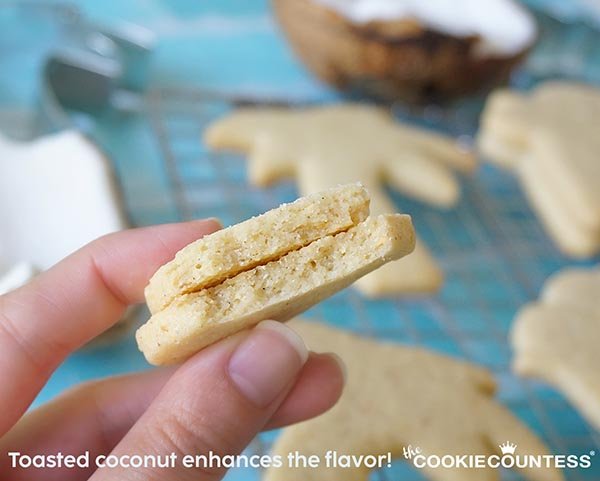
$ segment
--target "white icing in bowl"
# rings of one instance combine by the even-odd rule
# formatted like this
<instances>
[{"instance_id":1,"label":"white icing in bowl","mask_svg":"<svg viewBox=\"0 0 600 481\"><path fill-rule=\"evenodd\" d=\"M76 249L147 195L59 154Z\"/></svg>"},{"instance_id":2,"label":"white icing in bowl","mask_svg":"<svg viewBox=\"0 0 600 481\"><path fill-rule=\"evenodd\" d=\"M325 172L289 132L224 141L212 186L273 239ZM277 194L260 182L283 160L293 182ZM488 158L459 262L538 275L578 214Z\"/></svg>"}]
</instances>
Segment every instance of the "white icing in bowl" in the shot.
<instances>
[{"instance_id":1,"label":"white icing in bowl","mask_svg":"<svg viewBox=\"0 0 600 481\"><path fill-rule=\"evenodd\" d=\"M0 269L0 295L4 294L20 287L30 281L37 273L36 267L26 262L21 262L7 269Z\"/></svg>"},{"instance_id":2,"label":"white icing in bowl","mask_svg":"<svg viewBox=\"0 0 600 481\"><path fill-rule=\"evenodd\" d=\"M354 23L363 24L372 21L390 21L402 19L413 19L430 29L457 37L463 37L477 35L481 40L477 46L475 53L481 56L510 56L521 52L534 42L537 30L533 17L522 7L513 0L312 0L317 3L330 8Z\"/></svg>"},{"instance_id":3,"label":"white icing in bowl","mask_svg":"<svg viewBox=\"0 0 600 481\"><path fill-rule=\"evenodd\" d=\"M108 162L97 148L81 134L75 131L66 131L38 139L30 143L15 142L0 136L0 242L0 292L12 289L29 280L37 269L45 270L75 250L101 235L126 228L118 198L114 189Z\"/></svg>"}]
</instances>

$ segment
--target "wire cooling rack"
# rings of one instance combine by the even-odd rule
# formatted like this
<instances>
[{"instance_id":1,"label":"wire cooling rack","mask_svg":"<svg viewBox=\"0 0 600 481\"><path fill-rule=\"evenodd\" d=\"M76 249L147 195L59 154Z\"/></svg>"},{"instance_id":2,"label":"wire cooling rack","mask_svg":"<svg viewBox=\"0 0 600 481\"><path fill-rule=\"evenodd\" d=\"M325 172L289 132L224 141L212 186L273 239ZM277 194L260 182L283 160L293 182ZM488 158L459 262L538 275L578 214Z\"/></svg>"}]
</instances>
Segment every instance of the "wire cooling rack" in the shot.
<instances>
[{"instance_id":1,"label":"wire cooling rack","mask_svg":"<svg viewBox=\"0 0 600 481\"><path fill-rule=\"evenodd\" d=\"M417 344L488 367L495 375L499 384L498 398L558 453L581 454L599 450L600 438L561 395L540 382L518 378L510 371L511 353L507 338L516 310L536 298L544 282L550 274L573 263L559 253L532 212L517 183L511 174L484 165L474 177L462 180L463 195L460 204L450 211L441 211L390 192L400 209L412 215L419 235L430 247L445 270L446 282L439 295L371 301L350 288L321 303L305 315L367 336L408 344ZM227 226L297 198L298 194L293 182L283 182L266 189L254 188L247 183L245 159L240 156L209 151L201 143L201 132L213 120L241 104L273 102L268 100L236 98L193 90L172 89L153 92L148 101L147 112L163 158L173 203L181 220L217 216ZM527 87L546 77L564 77L600 82L600 51L597 47L598 33L588 28L573 29L547 17L540 17L541 39L528 64L512 81L518 87ZM469 140L474 136L482 99L473 99L445 109L431 107L415 110L399 106L392 107L396 116ZM405 463L395 462L392 468L372 474L379 481L425 479ZM571 481L600 479L600 461L599 457L590 469L565 472ZM248 449L253 453L263 454L268 452L277 432L260 435ZM229 472L227 480L260 480L260 471L239 469ZM504 472L503 479L521 479L514 473Z\"/></svg>"},{"instance_id":2,"label":"wire cooling rack","mask_svg":"<svg viewBox=\"0 0 600 481\"><path fill-rule=\"evenodd\" d=\"M463 180L463 197L457 208L443 212L391 193L401 210L412 215L419 234L432 249L446 272L446 283L438 296L373 301L366 299L351 287L309 311L306 315L365 335L408 344L417 344L486 366L494 372L499 383L499 399L536 432L558 453L585 453L600 446L600 439L560 395L540 383L518 378L510 372L511 353L506 340L515 312L527 302L536 297L545 279L553 272L569 263L555 248L530 210L516 182L510 174L485 166L472 178ZM199 91L167 90L153 93L149 101L148 113L162 152L173 198L181 220L217 216L227 225L238 222L296 198L298 194L292 182L282 183L267 189L256 189L247 184L245 159L238 155L210 152L201 144L201 131L213 120L245 101L205 94ZM380 480L412 480L421 478L403 463L396 463L393 468L376 474ZM600 462L596 468L568 473L571 480L600 479ZM249 450L265 453L276 434L268 433L255 441ZM255 480L260 473L234 469L228 479ZM471 123L466 122L459 134L468 137ZM506 473L506 479L518 479L512 474ZM439 127L449 119L438 119Z\"/></svg>"},{"instance_id":3,"label":"wire cooling rack","mask_svg":"<svg viewBox=\"0 0 600 481\"><path fill-rule=\"evenodd\" d=\"M535 298L548 275L571 263L558 253L531 212L512 175L484 166L474 178L464 180L462 201L454 210L442 212L397 195L392 196L403 211L412 214L419 234L432 249L446 272L446 283L438 296L376 301L367 300L352 289L347 289L311 310L307 315L364 335L409 344L416 344L487 366L495 373L499 386L498 398L546 441L554 452L581 454L600 447L600 438L559 394L541 383L518 378L509 371L511 355L506 338L515 313L524 304ZM212 153L203 147L200 135L207 123L247 100L209 94L196 90L160 90L148 97L147 113L164 161L164 173L170 187L170 199L180 219L217 216L226 224L232 224L296 198L298 193L291 182L279 184L269 189L255 189L247 185L244 159L238 156ZM513 78L514 85L525 88L539 80L551 77L565 77L600 83L599 33L588 27L563 24L546 16L538 16L541 38L526 67ZM398 116L469 139L474 133L481 99L472 99L446 109L431 107L416 111L394 105L394 111ZM100 364L113 371L145 365L141 359L130 357L137 350L130 339L108 356L103 352L90 352L68 364L54 388L80 381L85 370ZM424 479L405 463L397 462L392 468L372 475L378 481ZM147 211L160 209L163 199L155 204L145 199L129 199L128 208L135 219L155 218ZM600 480L600 457L590 470L566 472L571 481ZM249 447L250 452L267 453L277 433L261 434ZM237 469L227 475L229 481L259 481L260 471ZM1 124L14 130L15 116L11 111ZM518 479L514 473L505 473L505 479Z\"/></svg>"}]
</instances>

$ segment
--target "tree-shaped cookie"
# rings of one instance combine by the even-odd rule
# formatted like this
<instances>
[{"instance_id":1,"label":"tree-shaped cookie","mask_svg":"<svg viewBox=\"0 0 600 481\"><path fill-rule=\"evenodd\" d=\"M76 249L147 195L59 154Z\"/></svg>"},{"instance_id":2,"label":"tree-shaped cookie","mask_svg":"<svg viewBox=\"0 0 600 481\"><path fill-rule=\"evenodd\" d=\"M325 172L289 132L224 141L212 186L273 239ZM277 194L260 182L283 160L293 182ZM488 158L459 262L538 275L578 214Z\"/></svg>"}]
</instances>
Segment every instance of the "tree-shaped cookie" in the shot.
<instances>
[{"instance_id":1,"label":"tree-shaped cookie","mask_svg":"<svg viewBox=\"0 0 600 481\"><path fill-rule=\"evenodd\" d=\"M600 337L600 268L594 269L567 269L560 272L548 281L544 287L541 300L526 307L518 314L512 333L512 341L515 352L514 368L519 374L540 378L562 391L596 428L600 430L600 351L598 344Z\"/></svg>"},{"instance_id":2,"label":"tree-shaped cookie","mask_svg":"<svg viewBox=\"0 0 600 481\"><path fill-rule=\"evenodd\" d=\"M205 132L205 142L212 148L229 149L249 154L249 181L258 186L265 186L284 177L296 177L301 195L306 195L324 190L339 184L361 181L371 194L371 213L375 215L397 210L383 188L386 183L406 194L441 207L451 207L461 195L452 169L467 172L475 168L474 158L449 138L394 122L391 116L382 109L358 104L341 104L335 106L298 109L242 109L216 122ZM376 296L407 292L434 291L440 286L442 279L440 268L422 243L418 242L415 252L399 262L393 262L355 283L366 295Z\"/></svg>"},{"instance_id":3,"label":"tree-shaped cookie","mask_svg":"<svg viewBox=\"0 0 600 481\"><path fill-rule=\"evenodd\" d=\"M586 257L600 252L600 135L599 123L600 115L600 89L585 85L563 82L547 82L527 95L505 90L499 91L492 95L485 109L478 143L483 154L497 164L514 169L518 174L531 203L557 244L566 254L576 257Z\"/></svg>"},{"instance_id":4,"label":"tree-shaped cookie","mask_svg":"<svg viewBox=\"0 0 600 481\"><path fill-rule=\"evenodd\" d=\"M286 458L287 453L298 451L307 456L315 454L323 459L328 449L347 455L377 455L391 452L393 457L400 458L408 446L425 456L481 455L502 454L500 446L508 441L517 445L516 455L548 455L545 445L506 409L493 399L495 385L492 375L483 368L415 347L407 347L365 339L321 324L292 320L292 326L304 339L310 349L338 353L347 366L347 384L340 400L330 411L314 419L286 428L274 444L272 454ZM365 481L370 478L368 469L329 468L322 466L316 469L280 468L267 470L264 481ZM497 469L426 468L422 472L435 481L496 481L500 477ZM552 481L564 479L557 469L524 469L525 478L536 481Z\"/></svg>"}]
</instances>

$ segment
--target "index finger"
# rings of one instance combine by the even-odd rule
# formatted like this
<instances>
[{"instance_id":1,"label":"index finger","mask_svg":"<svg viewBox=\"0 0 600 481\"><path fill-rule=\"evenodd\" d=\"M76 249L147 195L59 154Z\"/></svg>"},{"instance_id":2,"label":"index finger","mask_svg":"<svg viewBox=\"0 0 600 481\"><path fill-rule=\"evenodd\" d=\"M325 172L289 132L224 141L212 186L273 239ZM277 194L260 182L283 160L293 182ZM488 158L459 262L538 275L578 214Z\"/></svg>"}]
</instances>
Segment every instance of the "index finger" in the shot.
<instances>
[{"instance_id":1,"label":"index finger","mask_svg":"<svg viewBox=\"0 0 600 481\"><path fill-rule=\"evenodd\" d=\"M0 406L4 407L0 420L0 437L14 424L27 408L52 373L67 355L110 327L121 317L126 307L143 299L143 290L149 279L158 267L173 257L177 251L190 242L219 228L218 221L208 220L135 229L105 236L89 244L65 259L22 288L0 297L0 371L3 375L4 382L0 384Z\"/></svg>"}]
</instances>

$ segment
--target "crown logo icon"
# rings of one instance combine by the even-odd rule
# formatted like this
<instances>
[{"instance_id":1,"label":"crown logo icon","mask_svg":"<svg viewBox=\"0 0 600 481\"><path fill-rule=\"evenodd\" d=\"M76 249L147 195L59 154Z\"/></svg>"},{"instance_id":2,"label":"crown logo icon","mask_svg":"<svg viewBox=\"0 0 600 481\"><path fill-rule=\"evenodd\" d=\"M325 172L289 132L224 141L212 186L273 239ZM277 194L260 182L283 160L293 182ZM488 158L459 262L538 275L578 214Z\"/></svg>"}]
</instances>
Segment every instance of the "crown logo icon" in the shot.
<instances>
[{"instance_id":1,"label":"crown logo icon","mask_svg":"<svg viewBox=\"0 0 600 481\"><path fill-rule=\"evenodd\" d=\"M499 445L500 448L503 455L507 455L508 454L513 455L517 447L517 445L509 442L510 441L506 441L505 443Z\"/></svg>"}]
</instances>

